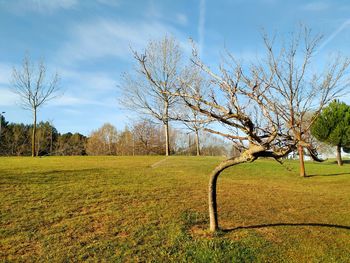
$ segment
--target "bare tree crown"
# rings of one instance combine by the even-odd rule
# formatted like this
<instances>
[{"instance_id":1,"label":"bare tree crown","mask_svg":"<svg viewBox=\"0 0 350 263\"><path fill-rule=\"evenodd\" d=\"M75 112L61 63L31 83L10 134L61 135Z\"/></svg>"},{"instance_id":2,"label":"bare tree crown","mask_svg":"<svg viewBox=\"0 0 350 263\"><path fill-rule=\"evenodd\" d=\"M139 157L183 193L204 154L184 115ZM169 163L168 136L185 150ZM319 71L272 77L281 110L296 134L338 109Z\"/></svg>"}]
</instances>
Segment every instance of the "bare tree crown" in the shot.
<instances>
[{"instance_id":1,"label":"bare tree crown","mask_svg":"<svg viewBox=\"0 0 350 263\"><path fill-rule=\"evenodd\" d=\"M35 110L48 101L56 97L59 88L58 84L59 80L58 74L56 72L48 81L46 74L46 67L43 61L40 61L37 66L37 68L32 64L28 56L26 56L20 68L14 68L13 73L12 84L14 93L18 94L23 108L29 110Z\"/></svg>"},{"instance_id":2,"label":"bare tree crown","mask_svg":"<svg viewBox=\"0 0 350 263\"><path fill-rule=\"evenodd\" d=\"M286 154L300 144L307 147L312 148L306 135L310 129L312 123L323 107L341 93L348 83L343 81L350 62L348 58L337 57L319 74L312 72L311 63L321 39L319 35L313 36L308 28L303 28L282 44L278 50L273 41L264 34L263 38L266 50L266 56L249 66L243 65L234 58L231 53L226 52L225 61L220 67L218 73L213 71L200 60L198 53L194 49L192 63L202 70L211 79L211 90L206 94L199 94L190 81L183 80L178 94L189 107L207 117L208 121L215 121L225 126L229 132L221 132L223 130L207 129L213 133L221 135L233 141L237 147L244 151L252 147L260 146L267 149L277 157L281 154Z\"/></svg>"},{"instance_id":3,"label":"bare tree crown","mask_svg":"<svg viewBox=\"0 0 350 263\"><path fill-rule=\"evenodd\" d=\"M135 110L143 114L150 115L160 121L164 122L168 121L169 110L174 104L177 99L170 93L175 90L177 86L178 76L181 66L181 54L180 49L174 38L166 37L159 41L151 41L146 48L143 53L133 52L134 57L137 62L137 67L133 75L128 74L124 74L123 79L123 84L121 88L122 95L122 99L121 103L128 109Z\"/></svg>"}]
</instances>

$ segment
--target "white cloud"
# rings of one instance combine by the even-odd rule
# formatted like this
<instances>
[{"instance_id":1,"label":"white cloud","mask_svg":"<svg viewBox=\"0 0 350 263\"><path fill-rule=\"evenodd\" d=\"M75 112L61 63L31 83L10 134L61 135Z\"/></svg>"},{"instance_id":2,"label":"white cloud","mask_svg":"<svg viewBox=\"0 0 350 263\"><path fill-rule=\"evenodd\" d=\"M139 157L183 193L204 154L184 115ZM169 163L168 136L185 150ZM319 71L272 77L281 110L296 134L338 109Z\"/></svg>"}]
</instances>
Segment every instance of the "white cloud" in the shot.
<instances>
[{"instance_id":1,"label":"white cloud","mask_svg":"<svg viewBox=\"0 0 350 263\"><path fill-rule=\"evenodd\" d=\"M18 102L17 98L16 94L15 94L8 89L4 88L0 88L0 106L12 106L16 105L17 100Z\"/></svg>"},{"instance_id":2,"label":"white cloud","mask_svg":"<svg viewBox=\"0 0 350 263\"><path fill-rule=\"evenodd\" d=\"M148 5L145 11L144 12L147 18L151 20L157 19L157 20L166 22L171 24L174 23L178 25L184 26L188 24L188 18L186 14L182 13L170 13L163 9L159 1L157 2L153 0L150 0Z\"/></svg>"},{"instance_id":3,"label":"white cloud","mask_svg":"<svg viewBox=\"0 0 350 263\"><path fill-rule=\"evenodd\" d=\"M72 109L68 108L65 108L61 110L70 115L81 115L82 113L82 111L80 110Z\"/></svg>"},{"instance_id":4,"label":"white cloud","mask_svg":"<svg viewBox=\"0 0 350 263\"><path fill-rule=\"evenodd\" d=\"M50 102L50 105L57 106L83 106L94 105L103 106L107 107L114 106L115 103L111 103L109 99L111 95L116 97L116 91L115 94L112 92L117 90L117 81L115 80L107 74L102 72L92 72L76 71L62 68L59 71L60 76L64 82L60 84L63 88L63 95Z\"/></svg>"},{"instance_id":5,"label":"white cloud","mask_svg":"<svg viewBox=\"0 0 350 263\"><path fill-rule=\"evenodd\" d=\"M154 38L158 39L167 34L173 35L179 38L180 44L184 47L189 46L187 42L179 31L168 25L155 21L148 22L140 21L129 23L125 23L108 19L100 19L80 24L73 27L72 26L71 37L62 47L57 56L61 61L62 63L69 62L74 62L94 59L98 58L115 57L126 59L131 57L130 47L137 50L144 48L149 40Z\"/></svg>"},{"instance_id":6,"label":"white cloud","mask_svg":"<svg viewBox=\"0 0 350 263\"><path fill-rule=\"evenodd\" d=\"M326 2L322 2L318 1L319 2L314 2L308 3L302 6L302 10L303 9L307 11L317 12L324 11L330 8L330 4Z\"/></svg>"},{"instance_id":7,"label":"white cloud","mask_svg":"<svg viewBox=\"0 0 350 263\"><path fill-rule=\"evenodd\" d=\"M76 71L62 68L58 70L60 75L64 80L69 82L71 86L75 86L84 87L84 90L104 90L106 91L115 89L117 85L117 81L111 77L107 73L101 72L92 72Z\"/></svg>"},{"instance_id":8,"label":"white cloud","mask_svg":"<svg viewBox=\"0 0 350 263\"><path fill-rule=\"evenodd\" d=\"M181 13L179 13L176 15L176 19L177 23L184 26L185 25L187 25L188 21L188 19L186 15Z\"/></svg>"},{"instance_id":9,"label":"white cloud","mask_svg":"<svg viewBox=\"0 0 350 263\"><path fill-rule=\"evenodd\" d=\"M12 2L8 1L0 2L0 6L4 6L3 7L13 11L14 12L28 12L49 13L61 9L69 9L73 8L77 6L79 2L78 0L13 0Z\"/></svg>"},{"instance_id":10,"label":"white cloud","mask_svg":"<svg viewBox=\"0 0 350 263\"><path fill-rule=\"evenodd\" d=\"M0 62L0 84L8 84L10 82L12 75L12 67L6 64L1 64Z\"/></svg>"},{"instance_id":11,"label":"white cloud","mask_svg":"<svg viewBox=\"0 0 350 263\"><path fill-rule=\"evenodd\" d=\"M51 106L74 106L87 105L94 104L97 102L93 101L79 97L77 97L69 95L64 95L62 96L57 98L50 103Z\"/></svg>"},{"instance_id":12,"label":"white cloud","mask_svg":"<svg viewBox=\"0 0 350 263\"><path fill-rule=\"evenodd\" d=\"M346 94L340 98L340 100L348 104L349 106L350 104L350 94Z\"/></svg>"},{"instance_id":13,"label":"white cloud","mask_svg":"<svg viewBox=\"0 0 350 263\"><path fill-rule=\"evenodd\" d=\"M342 23L325 41L320 45L317 51L318 52L319 52L328 44L339 35L339 34L350 26L350 19L348 19Z\"/></svg>"},{"instance_id":14,"label":"white cloud","mask_svg":"<svg viewBox=\"0 0 350 263\"><path fill-rule=\"evenodd\" d=\"M109 6L113 7L117 7L120 6L121 2L120 0L97 0L98 3Z\"/></svg>"}]
</instances>

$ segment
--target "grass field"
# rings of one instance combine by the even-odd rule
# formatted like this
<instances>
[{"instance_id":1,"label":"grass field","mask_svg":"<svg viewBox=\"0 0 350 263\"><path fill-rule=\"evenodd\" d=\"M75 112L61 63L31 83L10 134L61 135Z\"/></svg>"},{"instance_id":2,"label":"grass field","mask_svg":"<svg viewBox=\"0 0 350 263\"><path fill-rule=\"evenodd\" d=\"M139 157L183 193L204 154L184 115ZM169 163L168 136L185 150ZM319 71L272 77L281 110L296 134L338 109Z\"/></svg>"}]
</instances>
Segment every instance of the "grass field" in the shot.
<instances>
[{"instance_id":1,"label":"grass field","mask_svg":"<svg viewBox=\"0 0 350 263\"><path fill-rule=\"evenodd\" d=\"M284 167L268 159L227 169L219 179L218 191L219 213L219 224L226 230L214 235L207 233L207 192L208 174L221 158L201 157L171 157L160 163L164 156L152 157L86 157L0 158L0 261L47 262L109 261L118 262L271 262L350 262L350 163L340 167L331 162L319 164L307 163L308 178L298 178L297 162L287 162Z\"/></svg>"}]
</instances>

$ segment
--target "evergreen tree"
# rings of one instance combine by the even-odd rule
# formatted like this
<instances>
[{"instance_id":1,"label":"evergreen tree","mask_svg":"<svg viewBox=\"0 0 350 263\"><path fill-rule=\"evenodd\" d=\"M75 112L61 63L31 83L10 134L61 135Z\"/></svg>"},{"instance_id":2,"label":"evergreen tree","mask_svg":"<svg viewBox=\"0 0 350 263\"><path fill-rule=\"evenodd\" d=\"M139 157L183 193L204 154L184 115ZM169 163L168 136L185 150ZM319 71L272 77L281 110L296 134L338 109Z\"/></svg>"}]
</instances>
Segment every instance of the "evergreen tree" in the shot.
<instances>
[{"instance_id":1,"label":"evergreen tree","mask_svg":"<svg viewBox=\"0 0 350 263\"><path fill-rule=\"evenodd\" d=\"M322 142L324 142L337 147L337 161L339 166L343 164L341 156L341 148L345 147L350 145L350 106L347 105L338 101L333 101L329 106L324 109L320 115L316 120L313 125L311 129L312 135L317 139Z\"/></svg>"}]
</instances>

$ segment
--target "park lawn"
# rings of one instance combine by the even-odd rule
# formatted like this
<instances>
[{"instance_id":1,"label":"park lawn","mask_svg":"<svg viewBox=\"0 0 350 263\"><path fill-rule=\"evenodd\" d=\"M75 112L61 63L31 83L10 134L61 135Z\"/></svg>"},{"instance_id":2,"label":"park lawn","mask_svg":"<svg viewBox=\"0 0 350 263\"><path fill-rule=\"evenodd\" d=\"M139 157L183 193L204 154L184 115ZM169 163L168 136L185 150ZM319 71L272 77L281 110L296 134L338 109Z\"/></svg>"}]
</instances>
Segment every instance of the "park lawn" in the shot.
<instances>
[{"instance_id":1,"label":"park lawn","mask_svg":"<svg viewBox=\"0 0 350 263\"><path fill-rule=\"evenodd\" d=\"M288 161L283 166L271 160L263 160L230 168L220 176L218 184L219 224L226 230L213 235L208 233L207 202L208 173L223 158L213 157L169 157L164 162L162 156L148 157L56 157L32 158L28 157L0 158L0 261L47 262L107 261L120 262L282 262L350 262L350 166L349 161L341 168L331 162L306 164L309 178L298 178L297 161Z\"/></svg>"}]
</instances>

